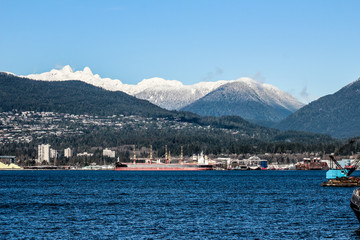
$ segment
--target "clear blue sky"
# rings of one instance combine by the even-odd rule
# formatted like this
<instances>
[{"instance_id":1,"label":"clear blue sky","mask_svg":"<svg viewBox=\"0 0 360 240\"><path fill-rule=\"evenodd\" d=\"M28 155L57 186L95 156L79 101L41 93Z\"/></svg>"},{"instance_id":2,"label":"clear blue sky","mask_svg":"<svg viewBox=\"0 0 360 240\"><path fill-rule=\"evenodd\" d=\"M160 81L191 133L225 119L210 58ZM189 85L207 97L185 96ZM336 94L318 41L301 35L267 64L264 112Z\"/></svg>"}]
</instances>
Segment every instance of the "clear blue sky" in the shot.
<instances>
[{"instance_id":1,"label":"clear blue sky","mask_svg":"<svg viewBox=\"0 0 360 240\"><path fill-rule=\"evenodd\" d=\"M302 101L306 101L332 93L360 77L360 1L319 0L279 1L203 0L169 0L163 1L147 0L141 1L135 0L117 1L105 0L99 1L13 0L0 0L0 71L7 71L22 75L45 72L57 67L69 64L76 70L88 66L101 76L120 79L124 83L135 84L145 78L157 77L180 80L185 84L191 84L202 81L228 80L243 77L250 77L273 85L293 95Z\"/></svg>"}]
</instances>

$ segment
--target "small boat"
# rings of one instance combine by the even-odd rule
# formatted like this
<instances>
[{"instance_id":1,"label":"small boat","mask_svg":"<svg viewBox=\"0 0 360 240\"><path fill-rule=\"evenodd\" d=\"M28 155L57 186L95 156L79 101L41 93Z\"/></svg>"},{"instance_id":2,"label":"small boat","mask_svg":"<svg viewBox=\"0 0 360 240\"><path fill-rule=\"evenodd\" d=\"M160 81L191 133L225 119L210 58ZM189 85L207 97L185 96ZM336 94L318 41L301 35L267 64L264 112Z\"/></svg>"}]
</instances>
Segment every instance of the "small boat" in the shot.
<instances>
[{"instance_id":1,"label":"small boat","mask_svg":"<svg viewBox=\"0 0 360 240\"><path fill-rule=\"evenodd\" d=\"M240 170L249 170L249 167L246 165L240 165L235 169Z\"/></svg>"},{"instance_id":2,"label":"small boat","mask_svg":"<svg viewBox=\"0 0 360 240\"><path fill-rule=\"evenodd\" d=\"M261 170L261 167L259 166L249 166L249 170Z\"/></svg>"},{"instance_id":3,"label":"small boat","mask_svg":"<svg viewBox=\"0 0 360 240\"><path fill-rule=\"evenodd\" d=\"M360 188L358 188L354 190L350 201L350 206L354 212L356 216L360 223Z\"/></svg>"}]
</instances>

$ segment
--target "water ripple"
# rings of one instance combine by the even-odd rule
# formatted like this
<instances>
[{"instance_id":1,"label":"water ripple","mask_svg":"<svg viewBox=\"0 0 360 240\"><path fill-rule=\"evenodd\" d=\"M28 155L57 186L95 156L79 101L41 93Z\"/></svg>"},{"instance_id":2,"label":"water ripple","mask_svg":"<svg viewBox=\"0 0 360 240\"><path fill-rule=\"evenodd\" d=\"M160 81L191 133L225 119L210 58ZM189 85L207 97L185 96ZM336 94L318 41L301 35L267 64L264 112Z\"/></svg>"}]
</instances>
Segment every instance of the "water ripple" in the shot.
<instances>
[{"instance_id":1,"label":"water ripple","mask_svg":"<svg viewBox=\"0 0 360 240\"><path fill-rule=\"evenodd\" d=\"M185 173L181 172L127 172L105 171L2 171L0 175L0 239L7 239L172 239L313 239L324 238L347 239L358 239L360 235L359 223L349 207L349 201L353 188L323 188L319 186L324 179L325 172L295 171L218 171Z\"/></svg>"}]
</instances>

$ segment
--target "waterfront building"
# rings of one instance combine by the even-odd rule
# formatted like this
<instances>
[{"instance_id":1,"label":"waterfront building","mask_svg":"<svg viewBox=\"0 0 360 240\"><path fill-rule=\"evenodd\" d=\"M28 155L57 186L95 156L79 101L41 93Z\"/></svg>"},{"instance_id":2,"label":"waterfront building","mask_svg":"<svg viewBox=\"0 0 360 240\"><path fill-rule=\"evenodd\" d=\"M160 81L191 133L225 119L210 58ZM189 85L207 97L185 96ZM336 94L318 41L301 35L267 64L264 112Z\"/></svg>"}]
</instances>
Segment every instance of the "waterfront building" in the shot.
<instances>
[{"instance_id":1,"label":"waterfront building","mask_svg":"<svg viewBox=\"0 0 360 240\"><path fill-rule=\"evenodd\" d=\"M113 151L109 149L107 149L107 148L103 150L103 156L106 157L115 158L115 151Z\"/></svg>"},{"instance_id":2,"label":"waterfront building","mask_svg":"<svg viewBox=\"0 0 360 240\"><path fill-rule=\"evenodd\" d=\"M38 156L37 163L42 164L45 160L45 162L50 163L50 145L48 144L40 144L42 145L38 145Z\"/></svg>"},{"instance_id":3,"label":"waterfront building","mask_svg":"<svg viewBox=\"0 0 360 240\"><path fill-rule=\"evenodd\" d=\"M69 158L73 156L73 152L71 148L67 148L65 149L64 150L64 157Z\"/></svg>"},{"instance_id":4,"label":"waterfront building","mask_svg":"<svg viewBox=\"0 0 360 240\"><path fill-rule=\"evenodd\" d=\"M58 151L54 149L50 148L50 158L57 158L58 156Z\"/></svg>"},{"instance_id":5,"label":"waterfront building","mask_svg":"<svg viewBox=\"0 0 360 240\"><path fill-rule=\"evenodd\" d=\"M93 153L90 153L84 152L82 153L78 153L77 156L80 157L82 156L89 157L93 156Z\"/></svg>"}]
</instances>

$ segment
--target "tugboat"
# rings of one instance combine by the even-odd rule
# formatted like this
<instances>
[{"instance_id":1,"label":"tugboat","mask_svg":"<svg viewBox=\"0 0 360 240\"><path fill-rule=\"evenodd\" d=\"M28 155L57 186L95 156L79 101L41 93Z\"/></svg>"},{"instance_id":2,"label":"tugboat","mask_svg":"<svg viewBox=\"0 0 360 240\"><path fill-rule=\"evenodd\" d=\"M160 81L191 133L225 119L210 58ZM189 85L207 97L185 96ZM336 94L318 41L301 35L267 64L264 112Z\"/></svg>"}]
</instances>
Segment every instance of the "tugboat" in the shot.
<instances>
[{"instance_id":1,"label":"tugboat","mask_svg":"<svg viewBox=\"0 0 360 240\"><path fill-rule=\"evenodd\" d=\"M359 188L354 190L350 201L350 206L354 212L356 216L360 223L360 190Z\"/></svg>"}]
</instances>

